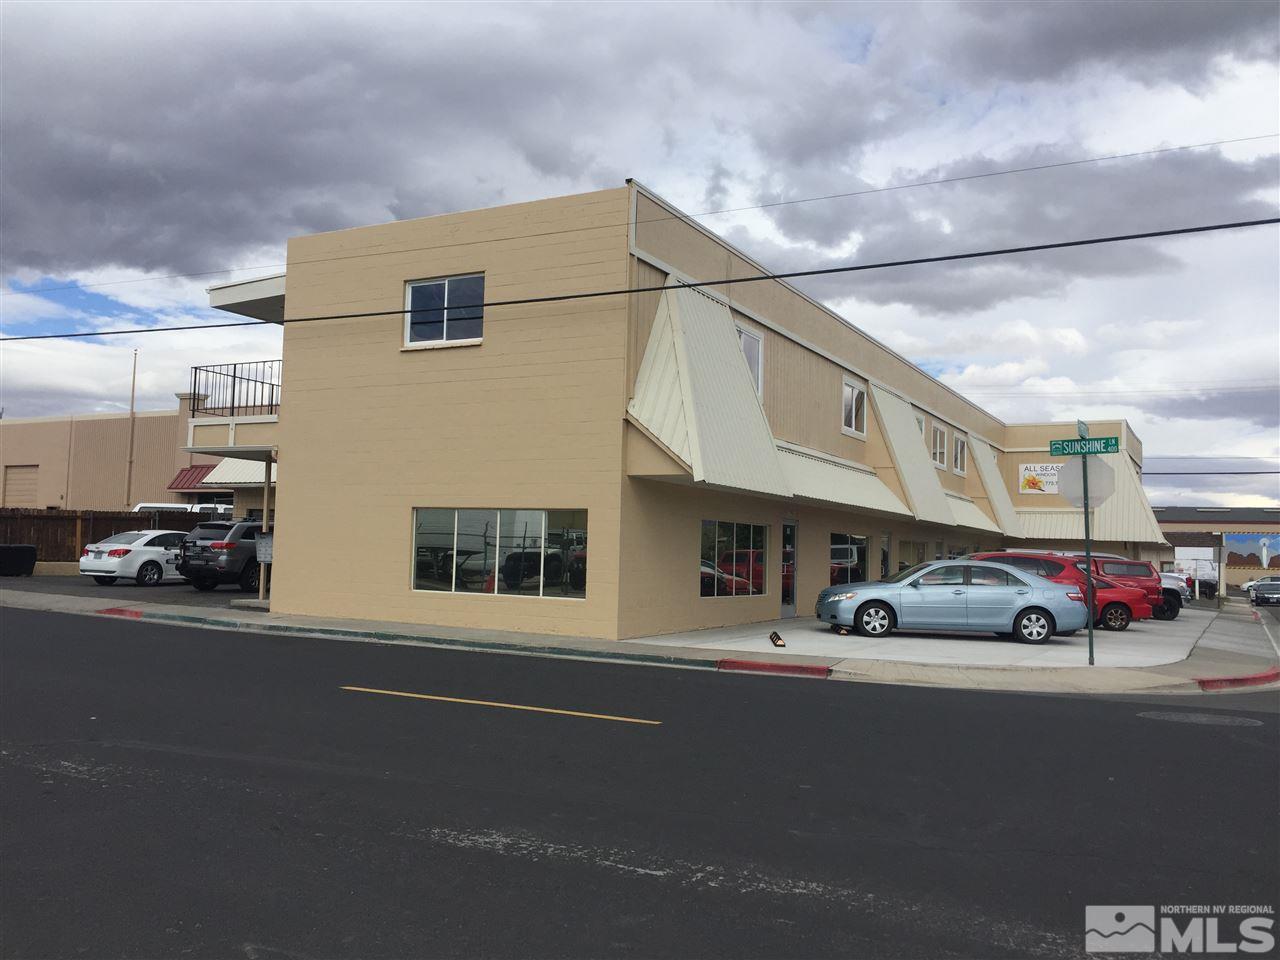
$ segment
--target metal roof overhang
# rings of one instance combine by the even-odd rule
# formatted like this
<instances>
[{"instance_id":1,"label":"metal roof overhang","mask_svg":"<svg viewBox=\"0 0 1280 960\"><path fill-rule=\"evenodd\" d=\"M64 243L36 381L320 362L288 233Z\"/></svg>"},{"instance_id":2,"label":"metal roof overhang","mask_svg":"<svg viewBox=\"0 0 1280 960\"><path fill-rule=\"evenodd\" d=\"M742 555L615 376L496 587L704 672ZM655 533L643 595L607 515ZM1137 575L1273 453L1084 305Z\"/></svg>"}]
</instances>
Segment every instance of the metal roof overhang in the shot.
<instances>
[{"instance_id":1,"label":"metal roof overhang","mask_svg":"<svg viewBox=\"0 0 1280 960\"><path fill-rule=\"evenodd\" d=\"M914 415L906 401L873 383L869 388L891 456L915 517L922 521L951 526L956 523L949 501L937 476L938 471L929 456L916 424Z\"/></svg>"},{"instance_id":2,"label":"metal roof overhang","mask_svg":"<svg viewBox=\"0 0 1280 960\"><path fill-rule=\"evenodd\" d=\"M247 459L229 457L224 459L209 473L202 485L204 487L262 486L264 480L264 461L255 461ZM276 483L277 463L271 462L271 482Z\"/></svg>"},{"instance_id":3,"label":"metal roof overhang","mask_svg":"<svg viewBox=\"0 0 1280 960\"><path fill-rule=\"evenodd\" d=\"M272 323L283 323L285 304L285 273L272 276L216 285L208 287L209 307Z\"/></svg>"},{"instance_id":4,"label":"metal roof overhang","mask_svg":"<svg viewBox=\"0 0 1280 960\"><path fill-rule=\"evenodd\" d=\"M946 494L957 525L987 532L1002 533L1000 527L990 518L971 500L951 494Z\"/></svg>"},{"instance_id":5,"label":"metal roof overhang","mask_svg":"<svg viewBox=\"0 0 1280 960\"><path fill-rule=\"evenodd\" d=\"M780 444L777 448L779 463L795 497L885 514L910 517L912 513L872 471L840 463Z\"/></svg>"},{"instance_id":6,"label":"metal roof overhang","mask_svg":"<svg viewBox=\"0 0 1280 960\"><path fill-rule=\"evenodd\" d=\"M216 464L197 464L180 469L171 482L167 485L167 490L182 491L191 491L201 489L201 483L209 472L213 470Z\"/></svg>"}]
</instances>

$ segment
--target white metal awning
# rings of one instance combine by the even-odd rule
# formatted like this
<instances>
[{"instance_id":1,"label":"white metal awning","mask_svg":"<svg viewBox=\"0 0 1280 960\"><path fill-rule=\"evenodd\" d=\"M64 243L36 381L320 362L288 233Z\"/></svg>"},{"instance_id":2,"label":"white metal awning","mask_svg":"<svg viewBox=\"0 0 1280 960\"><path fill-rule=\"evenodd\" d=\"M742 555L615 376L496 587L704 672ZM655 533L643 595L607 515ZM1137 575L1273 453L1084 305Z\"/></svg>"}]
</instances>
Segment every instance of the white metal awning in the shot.
<instances>
[{"instance_id":1,"label":"white metal awning","mask_svg":"<svg viewBox=\"0 0 1280 960\"><path fill-rule=\"evenodd\" d=\"M1127 454L1107 455L1116 477L1115 493L1092 512L1091 538L1098 541L1167 544L1145 494L1136 467ZM1021 509L1017 511L1022 529L1022 538L1031 541L1082 540L1084 535L1083 512L1079 509Z\"/></svg>"},{"instance_id":2,"label":"white metal awning","mask_svg":"<svg viewBox=\"0 0 1280 960\"><path fill-rule=\"evenodd\" d=\"M957 523L937 475L937 471L927 452L910 407L904 400L875 384L871 384L870 393L899 478L904 488L913 514L920 520L949 526Z\"/></svg>"},{"instance_id":3,"label":"white metal awning","mask_svg":"<svg viewBox=\"0 0 1280 960\"><path fill-rule=\"evenodd\" d=\"M201 487L261 486L264 481L264 462L232 458L225 458L202 480ZM271 463L271 482L276 483L277 463Z\"/></svg>"},{"instance_id":4,"label":"white metal awning","mask_svg":"<svg viewBox=\"0 0 1280 960\"><path fill-rule=\"evenodd\" d=\"M773 439L751 372L745 361L728 306L696 289L679 288L664 290L637 377L635 395L627 411L660 442L690 466L694 481L745 491L786 497L792 494L779 462Z\"/></svg>"},{"instance_id":5,"label":"white metal awning","mask_svg":"<svg viewBox=\"0 0 1280 960\"><path fill-rule=\"evenodd\" d=\"M949 505L955 519L955 523L960 526L997 533L1001 533L1000 527L982 511L980 507L971 500L951 494L947 494Z\"/></svg>"},{"instance_id":6,"label":"white metal awning","mask_svg":"<svg viewBox=\"0 0 1280 960\"><path fill-rule=\"evenodd\" d=\"M873 471L839 463L780 445L778 449L778 458L784 474L797 497L909 517L912 513Z\"/></svg>"}]
</instances>

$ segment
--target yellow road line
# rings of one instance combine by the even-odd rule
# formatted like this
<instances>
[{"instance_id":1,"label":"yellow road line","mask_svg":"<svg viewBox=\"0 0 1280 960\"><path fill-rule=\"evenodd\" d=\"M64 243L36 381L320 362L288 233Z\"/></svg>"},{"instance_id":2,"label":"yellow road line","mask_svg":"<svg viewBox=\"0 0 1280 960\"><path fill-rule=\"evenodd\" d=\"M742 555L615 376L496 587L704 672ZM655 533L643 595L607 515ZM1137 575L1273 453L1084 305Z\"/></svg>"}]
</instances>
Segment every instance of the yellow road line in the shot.
<instances>
[{"instance_id":1,"label":"yellow road line","mask_svg":"<svg viewBox=\"0 0 1280 960\"><path fill-rule=\"evenodd\" d=\"M647 725L662 725L660 721L575 711L543 707L470 699L350 686L340 686L341 690L442 702L500 708L620 722Z\"/></svg>"}]
</instances>

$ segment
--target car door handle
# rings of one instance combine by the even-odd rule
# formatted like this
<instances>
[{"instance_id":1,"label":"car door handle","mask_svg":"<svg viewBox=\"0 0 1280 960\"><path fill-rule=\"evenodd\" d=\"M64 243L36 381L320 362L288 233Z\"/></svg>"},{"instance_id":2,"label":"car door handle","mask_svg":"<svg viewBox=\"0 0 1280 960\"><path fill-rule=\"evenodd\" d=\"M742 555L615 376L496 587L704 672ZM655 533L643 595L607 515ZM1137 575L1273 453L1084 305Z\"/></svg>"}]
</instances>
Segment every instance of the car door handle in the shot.
<instances>
[{"instance_id":1,"label":"car door handle","mask_svg":"<svg viewBox=\"0 0 1280 960\"><path fill-rule=\"evenodd\" d=\"M963 595L965 591L964 590L956 589L958 590L953 590L953 594L958 595Z\"/></svg>"},{"instance_id":2,"label":"car door handle","mask_svg":"<svg viewBox=\"0 0 1280 960\"><path fill-rule=\"evenodd\" d=\"M1019 589L1015 592L1019 595L1025 595L1031 592L1027 589Z\"/></svg>"}]
</instances>

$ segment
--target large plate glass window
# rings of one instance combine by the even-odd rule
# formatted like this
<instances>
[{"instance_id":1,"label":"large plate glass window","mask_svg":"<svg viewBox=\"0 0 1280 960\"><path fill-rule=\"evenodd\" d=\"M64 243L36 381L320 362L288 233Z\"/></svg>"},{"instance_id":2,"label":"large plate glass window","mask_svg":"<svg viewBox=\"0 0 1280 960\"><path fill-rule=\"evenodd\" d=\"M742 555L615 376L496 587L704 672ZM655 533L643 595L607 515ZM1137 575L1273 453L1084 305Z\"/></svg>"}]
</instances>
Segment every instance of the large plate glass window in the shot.
<instances>
[{"instance_id":1,"label":"large plate glass window","mask_svg":"<svg viewBox=\"0 0 1280 960\"><path fill-rule=\"evenodd\" d=\"M433 280L412 282L406 285L406 317L405 344L473 342L479 341L483 334L484 275L477 274Z\"/></svg>"},{"instance_id":2,"label":"large plate glass window","mask_svg":"<svg viewBox=\"0 0 1280 960\"><path fill-rule=\"evenodd\" d=\"M751 373L758 394L762 392L762 337L743 327L737 328L741 348Z\"/></svg>"},{"instance_id":3,"label":"large plate glass window","mask_svg":"<svg viewBox=\"0 0 1280 960\"><path fill-rule=\"evenodd\" d=\"M702 597L751 596L764 594L766 589L767 537L767 525L708 520L702 523L699 574L699 592Z\"/></svg>"},{"instance_id":4,"label":"large plate glass window","mask_svg":"<svg viewBox=\"0 0 1280 960\"><path fill-rule=\"evenodd\" d=\"M415 590L536 597L586 597L587 510L579 510L415 508L414 513L414 554L413 585Z\"/></svg>"},{"instance_id":5,"label":"large plate glass window","mask_svg":"<svg viewBox=\"0 0 1280 960\"><path fill-rule=\"evenodd\" d=\"M842 387L842 432L856 436L865 436L866 430L866 391L861 385L845 378Z\"/></svg>"}]
</instances>

